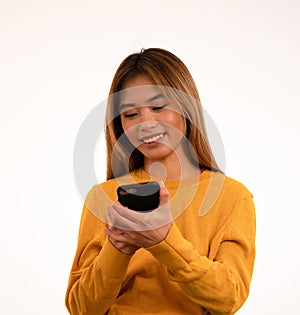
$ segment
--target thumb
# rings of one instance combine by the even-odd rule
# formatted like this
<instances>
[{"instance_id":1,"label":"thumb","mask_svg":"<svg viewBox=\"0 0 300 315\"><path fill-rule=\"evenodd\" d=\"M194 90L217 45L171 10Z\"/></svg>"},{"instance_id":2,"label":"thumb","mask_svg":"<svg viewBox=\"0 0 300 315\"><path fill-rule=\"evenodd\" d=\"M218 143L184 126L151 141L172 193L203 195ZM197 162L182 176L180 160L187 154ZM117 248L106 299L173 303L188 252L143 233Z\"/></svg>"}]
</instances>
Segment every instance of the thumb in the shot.
<instances>
[{"instance_id":1,"label":"thumb","mask_svg":"<svg viewBox=\"0 0 300 315\"><path fill-rule=\"evenodd\" d=\"M165 187L163 182L160 182L160 202L159 206L162 206L168 203L169 199L169 192L166 187Z\"/></svg>"}]
</instances>

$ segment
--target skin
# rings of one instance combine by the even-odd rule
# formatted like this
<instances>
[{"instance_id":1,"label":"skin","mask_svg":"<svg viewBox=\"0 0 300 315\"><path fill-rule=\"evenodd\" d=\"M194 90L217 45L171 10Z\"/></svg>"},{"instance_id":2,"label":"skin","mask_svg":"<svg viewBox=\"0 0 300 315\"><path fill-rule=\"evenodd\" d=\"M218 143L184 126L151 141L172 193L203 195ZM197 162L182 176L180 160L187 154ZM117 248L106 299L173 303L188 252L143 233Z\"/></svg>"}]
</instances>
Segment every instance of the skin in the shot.
<instances>
[{"instance_id":1,"label":"skin","mask_svg":"<svg viewBox=\"0 0 300 315\"><path fill-rule=\"evenodd\" d=\"M120 106L121 120L123 129L131 143L144 155L144 170L148 173L154 176L161 177L162 173L169 179L181 179L197 175L199 171L188 159L183 149L182 142L185 132L185 119L178 109L165 98L157 86L153 85L150 79L144 75L139 75L126 82L120 97ZM110 220L111 226L107 227L105 231L114 247L123 253L131 256L135 251L142 247L146 248L159 243L165 239L172 224L172 219L168 201L169 193L162 183L160 190L160 202L159 207L151 212L145 213L136 212L124 207L117 201L111 206L106 209Z\"/></svg>"},{"instance_id":2,"label":"skin","mask_svg":"<svg viewBox=\"0 0 300 315\"><path fill-rule=\"evenodd\" d=\"M159 243L165 239L172 224L172 219L168 203L169 193L165 187L161 187L160 192L160 204L158 208L149 213L142 213L130 210L128 208L124 207L117 201L110 207L107 210L108 215L113 225L105 229L110 241L114 246L116 248L124 254L131 255L137 250L142 247L146 248ZM153 214L156 215L156 222L153 227ZM162 215L158 216L155 214L158 210ZM121 226L124 228L117 228Z\"/></svg>"}]
</instances>

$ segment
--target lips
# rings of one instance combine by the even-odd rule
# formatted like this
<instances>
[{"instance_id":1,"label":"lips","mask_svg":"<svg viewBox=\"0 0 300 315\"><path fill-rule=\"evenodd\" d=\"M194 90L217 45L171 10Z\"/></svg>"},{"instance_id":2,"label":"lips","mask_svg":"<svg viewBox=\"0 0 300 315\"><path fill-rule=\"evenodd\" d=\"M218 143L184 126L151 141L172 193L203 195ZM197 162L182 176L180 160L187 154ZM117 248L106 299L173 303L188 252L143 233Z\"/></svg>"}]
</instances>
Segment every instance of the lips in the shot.
<instances>
[{"instance_id":1,"label":"lips","mask_svg":"<svg viewBox=\"0 0 300 315\"><path fill-rule=\"evenodd\" d=\"M161 134L151 135L152 136L142 138L141 141L146 144L147 144L159 141L161 139L165 136L165 133L159 133Z\"/></svg>"}]
</instances>

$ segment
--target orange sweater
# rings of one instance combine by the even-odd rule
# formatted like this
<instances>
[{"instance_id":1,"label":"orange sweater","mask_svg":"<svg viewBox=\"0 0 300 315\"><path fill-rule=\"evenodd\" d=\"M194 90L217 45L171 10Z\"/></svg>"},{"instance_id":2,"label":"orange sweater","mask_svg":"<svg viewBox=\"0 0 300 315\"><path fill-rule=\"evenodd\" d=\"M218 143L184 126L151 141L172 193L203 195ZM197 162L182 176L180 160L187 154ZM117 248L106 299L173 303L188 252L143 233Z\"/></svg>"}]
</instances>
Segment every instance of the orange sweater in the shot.
<instances>
[{"instance_id":1,"label":"orange sweater","mask_svg":"<svg viewBox=\"0 0 300 315\"><path fill-rule=\"evenodd\" d=\"M79 234L78 245L69 280L66 297L66 305L71 315L120 314L124 315L143 314L234 314L242 305L248 296L255 255L255 212L251 193L240 183L221 174L205 171L198 177L191 180L166 180L165 185L170 193L170 205L174 218L174 222L165 240L149 248L141 248L132 256L121 253L109 242L104 231L106 217L104 209L116 199L116 189L118 185L128 183L132 180L138 182L149 181L149 175L139 169L130 175L94 186L88 194L83 209Z\"/></svg>"}]
</instances>

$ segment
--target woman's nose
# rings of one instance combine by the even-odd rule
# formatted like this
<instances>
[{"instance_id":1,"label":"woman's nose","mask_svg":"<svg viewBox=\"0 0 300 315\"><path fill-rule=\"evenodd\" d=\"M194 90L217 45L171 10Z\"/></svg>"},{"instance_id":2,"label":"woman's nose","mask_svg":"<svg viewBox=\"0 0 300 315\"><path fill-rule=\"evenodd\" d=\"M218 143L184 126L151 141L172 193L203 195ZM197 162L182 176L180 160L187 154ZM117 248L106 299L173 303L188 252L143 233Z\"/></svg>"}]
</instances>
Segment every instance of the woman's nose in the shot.
<instances>
[{"instance_id":1,"label":"woman's nose","mask_svg":"<svg viewBox=\"0 0 300 315\"><path fill-rule=\"evenodd\" d=\"M158 123L155 119L152 111L151 108L145 107L141 109L140 115L141 119L140 120L140 124L139 128L141 131L145 131L150 130L156 127Z\"/></svg>"}]
</instances>

